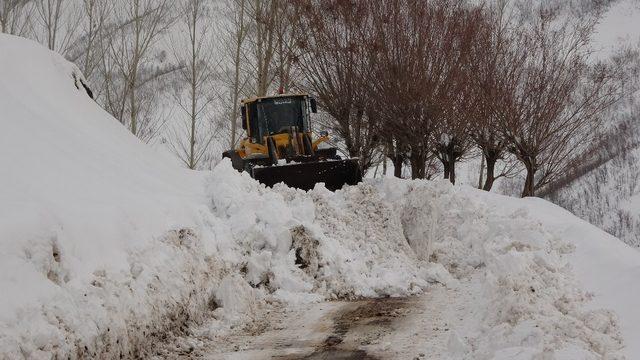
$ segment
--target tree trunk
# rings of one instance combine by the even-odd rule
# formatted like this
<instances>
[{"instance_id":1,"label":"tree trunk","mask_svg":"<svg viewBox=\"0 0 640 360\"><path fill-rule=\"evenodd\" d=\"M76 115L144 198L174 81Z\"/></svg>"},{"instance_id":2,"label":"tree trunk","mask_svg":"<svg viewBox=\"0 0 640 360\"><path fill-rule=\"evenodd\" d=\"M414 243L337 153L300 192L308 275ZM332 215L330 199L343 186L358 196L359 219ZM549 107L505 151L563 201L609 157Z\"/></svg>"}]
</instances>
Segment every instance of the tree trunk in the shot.
<instances>
[{"instance_id":1,"label":"tree trunk","mask_svg":"<svg viewBox=\"0 0 640 360\"><path fill-rule=\"evenodd\" d=\"M482 181L484 176L485 160L485 156L482 156L481 159L480 169L478 181L478 189L481 189L482 187Z\"/></svg>"},{"instance_id":2,"label":"tree trunk","mask_svg":"<svg viewBox=\"0 0 640 360\"><path fill-rule=\"evenodd\" d=\"M395 155L392 160L394 168L394 176L398 178L402 178L402 170L404 162L403 156L399 155Z\"/></svg>"},{"instance_id":3,"label":"tree trunk","mask_svg":"<svg viewBox=\"0 0 640 360\"><path fill-rule=\"evenodd\" d=\"M444 177L444 179L449 179L450 173L449 169L449 165L447 161L443 159L441 161L443 165Z\"/></svg>"},{"instance_id":4,"label":"tree trunk","mask_svg":"<svg viewBox=\"0 0 640 360\"><path fill-rule=\"evenodd\" d=\"M197 49L196 48L195 36L196 20L194 16L193 31L192 35L194 40L192 43L192 61L191 66L192 70L191 79L191 112L190 116L191 120L190 133L189 169L196 169L196 156L195 152L196 136L197 107L197 79L196 68L197 64L196 53Z\"/></svg>"},{"instance_id":5,"label":"tree trunk","mask_svg":"<svg viewBox=\"0 0 640 360\"><path fill-rule=\"evenodd\" d=\"M131 132L138 137L138 131L136 101L136 90L137 74L140 61L140 37L142 29L141 26L141 22L139 14L139 2L135 1L133 5L135 18L134 21L134 41L133 56L130 74L130 87L129 91L130 103L130 126Z\"/></svg>"},{"instance_id":6,"label":"tree trunk","mask_svg":"<svg viewBox=\"0 0 640 360\"><path fill-rule=\"evenodd\" d=\"M444 174L444 179L448 179L452 184L455 184L455 176L456 178L455 169L455 161L453 158L449 160L441 160L442 164L443 164Z\"/></svg>"},{"instance_id":7,"label":"tree trunk","mask_svg":"<svg viewBox=\"0 0 640 360\"><path fill-rule=\"evenodd\" d=\"M135 86L135 80L131 80L131 87L129 95L130 97L130 129L133 134L137 136L138 136L137 117L136 109ZM132 75L134 79L136 75Z\"/></svg>"},{"instance_id":8,"label":"tree trunk","mask_svg":"<svg viewBox=\"0 0 640 360\"><path fill-rule=\"evenodd\" d=\"M495 180L495 165L498 159L497 156L493 156L490 152L489 154L483 155L486 163L486 177L484 185L482 189L486 191L490 191L492 187Z\"/></svg>"},{"instance_id":9,"label":"tree trunk","mask_svg":"<svg viewBox=\"0 0 640 360\"><path fill-rule=\"evenodd\" d=\"M383 160L382 164L383 166L382 171L383 177L385 177L387 173L387 155L383 156Z\"/></svg>"},{"instance_id":10,"label":"tree trunk","mask_svg":"<svg viewBox=\"0 0 640 360\"><path fill-rule=\"evenodd\" d=\"M522 194L522 197L531 197L535 196L535 175L536 169L532 161L524 161L526 169L526 177L524 186Z\"/></svg>"},{"instance_id":11,"label":"tree trunk","mask_svg":"<svg viewBox=\"0 0 640 360\"><path fill-rule=\"evenodd\" d=\"M444 171L444 179L448 179L453 184L455 184L455 160L456 158L454 150L455 149L453 140L448 145L441 147L439 151L440 155L440 159L443 165Z\"/></svg>"},{"instance_id":12,"label":"tree trunk","mask_svg":"<svg viewBox=\"0 0 640 360\"><path fill-rule=\"evenodd\" d=\"M412 152L410 159L412 174L411 173L412 179L423 179L425 176L425 162L424 155L416 152Z\"/></svg>"},{"instance_id":13,"label":"tree trunk","mask_svg":"<svg viewBox=\"0 0 640 360\"><path fill-rule=\"evenodd\" d=\"M234 68L234 78L232 94L232 104L231 127L231 134L230 149L235 148L238 111L238 104L240 89L240 84L241 50L242 45L245 34L244 33L244 24L245 0L241 0L240 5L239 24L239 28L237 29L235 41Z\"/></svg>"}]
</instances>

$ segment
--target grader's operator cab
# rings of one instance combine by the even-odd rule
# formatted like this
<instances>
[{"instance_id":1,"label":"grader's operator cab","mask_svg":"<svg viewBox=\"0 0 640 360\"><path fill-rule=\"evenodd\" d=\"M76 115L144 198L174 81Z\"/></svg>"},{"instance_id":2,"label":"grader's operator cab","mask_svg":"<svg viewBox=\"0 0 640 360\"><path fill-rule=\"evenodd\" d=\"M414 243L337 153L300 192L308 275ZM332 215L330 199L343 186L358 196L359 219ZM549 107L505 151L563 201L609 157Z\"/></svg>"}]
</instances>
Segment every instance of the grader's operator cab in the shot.
<instances>
[{"instance_id":1,"label":"grader's operator cab","mask_svg":"<svg viewBox=\"0 0 640 360\"><path fill-rule=\"evenodd\" d=\"M310 103L315 104L315 100L311 98L307 98L303 96L289 96L283 97L259 98L252 102L246 103L241 107L242 115L243 128L248 131L249 136L256 142L260 142L264 136L286 132L295 127L302 132L310 132L310 127L309 122L310 112L315 112L315 107L310 105ZM248 119L252 119L256 121L249 122Z\"/></svg>"}]
</instances>

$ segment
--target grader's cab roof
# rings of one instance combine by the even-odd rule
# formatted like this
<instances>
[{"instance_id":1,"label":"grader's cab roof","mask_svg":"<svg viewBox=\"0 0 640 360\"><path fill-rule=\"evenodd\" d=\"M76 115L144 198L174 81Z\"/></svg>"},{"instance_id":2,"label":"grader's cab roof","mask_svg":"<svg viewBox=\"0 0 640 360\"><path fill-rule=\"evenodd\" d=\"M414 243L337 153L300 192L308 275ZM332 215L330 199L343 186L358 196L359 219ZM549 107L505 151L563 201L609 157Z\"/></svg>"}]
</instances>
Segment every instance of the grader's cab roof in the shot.
<instances>
[{"instance_id":1,"label":"grader's cab roof","mask_svg":"<svg viewBox=\"0 0 640 360\"><path fill-rule=\"evenodd\" d=\"M306 132L310 132L309 119L309 113L310 109L307 103L309 98L307 94L282 94L280 95L255 97L243 100L241 109L243 129L247 130L247 135L257 143L263 143L266 135L272 135L289 131L293 127L297 128L297 131Z\"/></svg>"},{"instance_id":2,"label":"grader's cab roof","mask_svg":"<svg viewBox=\"0 0 640 360\"><path fill-rule=\"evenodd\" d=\"M309 95L305 93L292 93L286 94L287 93L283 94L270 95L260 96L256 96L249 98L241 100L241 104L248 104L256 102L260 100L267 99L287 98L296 97L308 97Z\"/></svg>"}]
</instances>

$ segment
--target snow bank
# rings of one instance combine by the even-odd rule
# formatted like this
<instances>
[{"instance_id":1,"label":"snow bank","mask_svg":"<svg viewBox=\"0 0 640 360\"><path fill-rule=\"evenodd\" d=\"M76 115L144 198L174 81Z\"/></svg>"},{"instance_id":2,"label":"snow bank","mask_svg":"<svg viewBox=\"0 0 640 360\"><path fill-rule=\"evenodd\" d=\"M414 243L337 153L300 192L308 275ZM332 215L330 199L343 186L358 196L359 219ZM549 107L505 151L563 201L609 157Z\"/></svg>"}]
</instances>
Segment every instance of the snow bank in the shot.
<instances>
[{"instance_id":1,"label":"snow bank","mask_svg":"<svg viewBox=\"0 0 640 360\"><path fill-rule=\"evenodd\" d=\"M640 297L635 281L640 274L640 256L633 249L593 226L585 223L558 207L539 199L524 200L498 196L466 187L455 189L446 182L409 182L388 179L377 185L388 201L396 205L406 219L414 219L417 214L421 221L409 220L410 233L423 234L432 244L416 251L424 251L428 248L430 260L442 264L453 276L469 286L477 286L475 304L469 307L469 313L458 315L465 318L464 326L455 330L450 351L453 358L476 359L522 359L553 358L566 359L637 358L640 354L638 347L640 313L634 305Z\"/></svg>"},{"instance_id":2,"label":"snow bank","mask_svg":"<svg viewBox=\"0 0 640 360\"><path fill-rule=\"evenodd\" d=\"M48 358L52 354L124 352L148 333L145 329L166 322L162 317L182 304L199 284L181 284L186 280L193 282L204 279L204 275L188 279L190 273L204 274L197 237L177 231L195 226L201 208L206 208L201 177L164 163L151 149L139 141L91 100L79 82L83 78L78 69L58 55L30 41L0 33L0 173L0 282L3 286L0 301L0 357ZM182 242L187 238L197 239L189 245Z\"/></svg>"},{"instance_id":3,"label":"snow bank","mask_svg":"<svg viewBox=\"0 0 640 360\"><path fill-rule=\"evenodd\" d=\"M569 255L570 264L580 286L587 290L592 300L587 306L592 309L602 308L611 310L617 315L625 342L623 353L629 359L640 358L640 309L637 305L640 299L640 287L637 282L640 277L640 252L594 226L573 216L567 211L559 207L551 206L547 203L538 199L527 199L525 203L531 209L531 217L538 220L545 227L553 229L557 236L567 239L575 246L575 250Z\"/></svg>"},{"instance_id":4,"label":"snow bank","mask_svg":"<svg viewBox=\"0 0 640 360\"><path fill-rule=\"evenodd\" d=\"M352 298L388 295L397 296L415 293L428 284L419 276L417 262L403 235L403 226L392 210L371 186L364 184L333 193L320 186L308 192L289 188L282 185L269 189L251 179L246 173L239 175L231 166L230 161L224 161L214 169L209 189L215 215L222 219L229 235L224 238L230 242L225 250L231 259L236 254L245 254L245 258L237 260L245 270L247 279L255 286L263 285L272 290L280 299L289 299L289 294L311 293L330 298Z\"/></svg>"}]
</instances>

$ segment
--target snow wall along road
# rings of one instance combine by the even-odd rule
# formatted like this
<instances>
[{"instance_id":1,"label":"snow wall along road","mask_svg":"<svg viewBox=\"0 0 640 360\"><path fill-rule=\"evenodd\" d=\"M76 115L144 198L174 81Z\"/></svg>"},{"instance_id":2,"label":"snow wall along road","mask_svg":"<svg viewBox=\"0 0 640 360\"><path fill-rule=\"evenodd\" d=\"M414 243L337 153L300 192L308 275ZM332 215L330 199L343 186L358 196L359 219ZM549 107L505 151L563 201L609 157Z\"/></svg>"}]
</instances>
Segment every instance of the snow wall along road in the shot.
<instances>
[{"instance_id":1,"label":"snow wall along road","mask_svg":"<svg viewBox=\"0 0 640 360\"><path fill-rule=\"evenodd\" d=\"M389 180L362 184L333 193L319 186L307 193L280 185L267 189L223 161L211 172L189 172L171 163L166 157L142 143L89 98L80 83L83 74L61 57L32 42L0 34L0 245L0 358L52 358L134 357L144 353L166 331L215 313L223 328L250 321L254 310L267 302L296 303L341 298L411 295L428 290L430 286L476 286L479 299L466 305L473 313L467 325L453 332L452 358L495 359L513 352L535 356L580 354L580 358L613 358L624 352L624 338L635 329L622 325L623 335L613 312L586 306L590 299L570 269L571 254L579 253L571 236L544 226L535 214L553 212L591 234L587 241L596 242L605 235L547 203L531 203L484 194L471 189L456 189L444 182ZM640 263L633 256L617 267L620 272Z\"/></svg>"}]
</instances>

